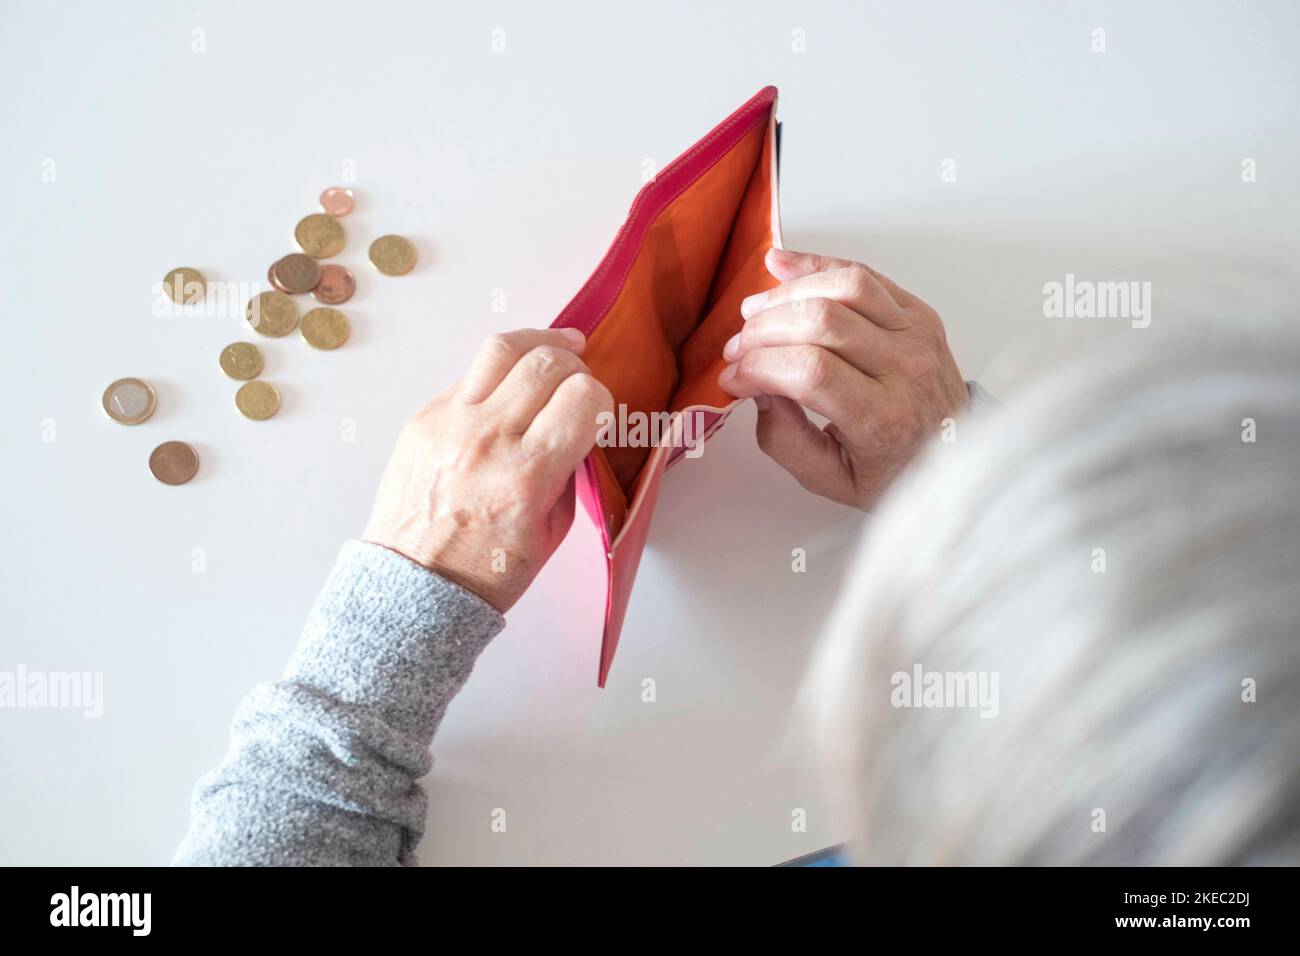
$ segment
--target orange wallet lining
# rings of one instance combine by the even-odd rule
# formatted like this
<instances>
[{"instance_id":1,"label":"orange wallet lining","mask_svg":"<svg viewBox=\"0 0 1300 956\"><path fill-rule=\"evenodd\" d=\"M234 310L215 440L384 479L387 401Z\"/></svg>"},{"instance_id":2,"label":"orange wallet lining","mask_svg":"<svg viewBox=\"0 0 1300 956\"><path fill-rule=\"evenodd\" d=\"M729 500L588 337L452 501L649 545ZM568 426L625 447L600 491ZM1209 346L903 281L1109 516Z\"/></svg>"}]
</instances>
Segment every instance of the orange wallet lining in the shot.
<instances>
[{"instance_id":1,"label":"orange wallet lining","mask_svg":"<svg viewBox=\"0 0 1300 956\"><path fill-rule=\"evenodd\" d=\"M764 256L771 243L771 153L766 117L669 203L653 220L615 301L590 337L584 358L594 375L612 390L617 414L673 412L696 406L724 408L734 400L715 382L725 363L720 353L725 342L741 328L740 301L746 296L776 284L764 268ZM617 535L644 476L644 465L652 449L611 446L595 448L596 470L602 494L609 541Z\"/></svg>"}]
</instances>

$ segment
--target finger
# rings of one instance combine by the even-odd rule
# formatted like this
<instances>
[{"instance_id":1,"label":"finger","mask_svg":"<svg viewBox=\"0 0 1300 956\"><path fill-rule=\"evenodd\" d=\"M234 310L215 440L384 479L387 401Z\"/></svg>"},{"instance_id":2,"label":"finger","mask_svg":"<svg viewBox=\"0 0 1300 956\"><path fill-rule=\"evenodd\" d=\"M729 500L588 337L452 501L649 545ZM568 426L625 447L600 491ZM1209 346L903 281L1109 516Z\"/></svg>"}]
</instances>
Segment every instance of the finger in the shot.
<instances>
[{"instance_id":1,"label":"finger","mask_svg":"<svg viewBox=\"0 0 1300 956\"><path fill-rule=\"evenodd\" d=\"M867 269L888 292L893 299L903 308L910 308L921 302L917 297L871 266L845 259L773 248L768 251L765 262L770 274L784 282L804 277L815 273L857 266Z\"/></svg>"},{"instance_id":2,"label":"finger","mask_svg":"<svg viewBox=\"0 0 1300 956\"><path fill-rule=\"evenodd\" d=\"M754 315L723 347L723 358L733 363L753 349L774 346L815 345L827 349L867 375L881 376L893 365L889 359L898 347L883 330L846 306L829 299L812 299L777 306Z\"/></svg>"},{"instance_id":3,"label":"finger","mask_svg":"<svg viewBox=\"0 0 1300 956\"><path fill-rule=\"evenodd\" d=\"M523 356L535 347L546 346L565 349L575 354L581 354L586 344L586 337L579 329L523 329L497 334L486 340L477 354L458 389L458 398L467 403L479 403L489 397Z\"/></svg>"},{"instance_id":4,"label":"finger","mask_svg":"<svg viewBox=\"0 0 1300 956\"><path fill-rule=\"evenodd\" d=\"M521 445L526 455L545 459L551 471L559 477L572 473L594 446L602 426L602 415L612 415L614 404L609 390L589 373L583 372L568 377L556 388L545 405L534 417L521 439Z\"/></svg>"},{"instance_id":5,"label":"finger","mask_svg":"<svg viewBox=\"0 0 1300 956\"><path fill-rule=\"evenodd\" d=\"M779 305L815 298L828 298L841 303L883 328L894 330L907 328L910 322L900 306L867 268L858 264L813 273L782 284L772 289L752 295L743 300L741 306L742 316L747 319L761 311Z\"/></svg>"},{"instance_id":6,"label":"finger","mask_svg":"<svg viewBox=\"0 0 1300 956\"><path fill-rule=\"evenodd\" d=\"M870 271L872 275L889 293L902 308L909 309L923 303L918 297L903 288L887 276L869 266L863 266Z\"/></svg>"},{"instance_id":7,"label":"finger","mask_svg":"<svg viewBox=\"0 0 1300 956\"><path fill-rule=\"evenodd\" d=\"M832 497L842 495L841 486L852 481L842 461L839 442L811 422L799 404L783 396L758 396L755 401L759 409L756 424L756 438L760 449L785 469L806 489L815 494Z\"/></svg>"},{"instance_id":8,"label":"finger","mask_svg":"<svg viewBox=\"0 0 1300 956\"><path fill-rule=\"evenodd\" d=\"M527 430L536 415L548 402L561 383L571 376L589 371L582 360L569 350L549 345L539 345L527 352L510 370L488 399L481 404L490 410L505 432L521 435Z\"/></svg>"},{"instance_id":9,"label":"finger","mask_svg":"<svg viewBox=\"0 0 1300 956\"><path fill-rule=\"evenodd\" d=\"M770 274L779 280L785 282L804 277L811 274L837 268L844 268L854 264L849 260L771 247L765 257L765 264Z\"/></svg>"},{"instance_id":10,"label":"finger","mask_svg":"<svg viewBox=\"0 0 1300 956\"><path fill-rule=\"evenodd\" d=\"M874 401L883 400L886 394L883 386L826 349L809 345L760 348L745 354L738 362L728 365L719 376L718 385L734 397L747 398L761 394L786 396L835 422L847 425L864 419Z\"/></svg>"}]
</instances>

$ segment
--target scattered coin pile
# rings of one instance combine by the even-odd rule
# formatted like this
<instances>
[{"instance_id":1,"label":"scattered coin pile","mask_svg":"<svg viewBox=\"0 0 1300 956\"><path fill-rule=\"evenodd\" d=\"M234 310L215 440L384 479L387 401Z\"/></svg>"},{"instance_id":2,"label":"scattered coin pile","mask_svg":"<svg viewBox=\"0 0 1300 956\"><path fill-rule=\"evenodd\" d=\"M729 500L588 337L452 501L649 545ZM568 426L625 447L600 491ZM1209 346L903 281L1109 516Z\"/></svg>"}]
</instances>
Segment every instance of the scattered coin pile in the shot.
<instances>
[{"instance_id":1,"label":"scattered coin pile","mask_svg":"<svg viewBox=\"0 0 1300 956\"><path fill-rule=\"evenodd\" d=\"M321 212L308 215L298 223L293 233L302 252L288 254L271 265L267 273L272 290L258 294L247 304L245 315L251 330L266 337L283 337L297 328L302 339L313 348L330 352L348 342L351 323L336 306L349 301L356 289L355 277L345 266L317 261L341 253L347 239L339 219L354 210L353 191L333 186L320 195ZM280 394L273 384L257 379L265 366L261 350L253 343L238 341L224 347L219 358L220 369L230 378L244 383L235 394L236 409L248 419L261 422L274 416L280 408ZM103 408L111 419L125 425L141 424L154 413L157 398L151 385L138 378L122 378L110 384L101 397ZM194 448L182 441L167 441L155 448L149 459L150 472L161 482L172 485L185 484L198 472L198 455ZM383 275L406 275L415 265L416 249L408 239L393 234L377 238L369 248L369 260ZM190 305L203 300L207 290L206 278L196 268L182 267L171 270L163 282L167 294L177 304ZM321 304L300 317L294 296L309 293Z\"/></svg>"}]
</instances>

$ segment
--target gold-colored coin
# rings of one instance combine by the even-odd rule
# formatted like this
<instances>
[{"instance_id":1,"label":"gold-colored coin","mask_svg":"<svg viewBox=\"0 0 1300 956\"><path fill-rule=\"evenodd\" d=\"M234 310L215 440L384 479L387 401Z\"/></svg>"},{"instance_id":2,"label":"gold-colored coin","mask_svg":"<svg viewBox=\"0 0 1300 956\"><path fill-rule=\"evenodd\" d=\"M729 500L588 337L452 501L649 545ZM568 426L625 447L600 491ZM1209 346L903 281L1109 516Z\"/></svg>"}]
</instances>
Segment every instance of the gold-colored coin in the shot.
<instances>
[{"instance_id":1,"label":"gold-colored coin","mask_svg":"<svg viewBox=\"0 0 1300 956\"><path fill-rule=\"evenodd\" d=\"M343 249L345 242L344 230L337 220L325 213L316 213L303 218L295 228L295 239L306 254L316 259L329 257L335 255Z\"/></svg>"},{"instance_id":2,"label":"gold-colored coin","mask_svg":"<svg viewBox=\"0 0 1300 956\"><path fill-rule=\"evenodd\" d=\"M237 391L235 400L238 410L246 417L252 420L259 421L268 419L275 415L280 406L280 396L275 386L263 381L249 381Z\"/></svg>"},{"instance_id":3,"label":"gold-colored coin","mask_svg":"<svg viewBox=\"0 0 1300 956\"><path fill-rule=\"evenodd\" d=\"M249 302L246 309L246 318L253 330L265 336L278 337L285 335L292 331L298 322L298 308L291 296L278 290L261 293Z\"/></svg>"},{"instance_id":4,"label":"gold-colored coin","mask_svg":"<svg viewBox=\"0 0 1300 956\"><path fill-rule=\"evenodd\" d=\"M371 245L369 251L369 259L381 273L393 276L405 275L414 267L416 257L416 249L411 241L401 236L393 235L386 235L375 240Z\"/></svg>"},{"instance_id":5,"label":"gold-colored coin","mask_svg":"<svg viewBox=\"0 0 1300 956\"><path fill-rule=\"evenodd\" d=\"M185 442L177 441L168 441L156 447L149 457L149 470L161 482L171 485L184 484L193 478L198 469L198 456L194 448Z\"/></svg>"},{"instance_id":6,"label":"gold-colored coin","mask_svg":"<svg viewBox=\"0 0 1300 956\"><path fill-rule=\"evenodd\" d=\"M219 362L221 368L229 378L244 381L256 378L263 371L264 363L261 351L254 344L243 342L236 342L229 345L221 352Z\"/></svg>"},{"instance_id":7,"label":"gold-colored coin","mask_svg":"<svg viewBox=\"0 0 1300 956\"><path fill-rule=\"evenodd\" d=\"M156 408L156 397L153 388L146 382L137 378L130 377L114 381L105 390L102 397L102 407L108 416L119 423L129 425L138 424L148 419Z\"/></svg>"},{"instance_id":8,"label":"gold-colored coin","mask_svg":"<svg viewBox=\"0 0 1300 956\"><path fill-rule=\"evenodd\" d=\"M328 307L320 307L311 310L303 317L299 327L301 338L314 348L324 350L332 350L338 348L347 341L350 331L349 321L341 311Z\"/></svg>"},{"instance_id":9,"label":"gold-colored coin","mask_svg":"<svg viewBox=\"0 0 1300 956\"><path fill-rule=\"evenodd\" d=\"M200 301L206 296L206 280L202 273L190 267L179 267L170 271L163 280L164 291L174 303L189 305Z\"/></svg>"}]
</instances>

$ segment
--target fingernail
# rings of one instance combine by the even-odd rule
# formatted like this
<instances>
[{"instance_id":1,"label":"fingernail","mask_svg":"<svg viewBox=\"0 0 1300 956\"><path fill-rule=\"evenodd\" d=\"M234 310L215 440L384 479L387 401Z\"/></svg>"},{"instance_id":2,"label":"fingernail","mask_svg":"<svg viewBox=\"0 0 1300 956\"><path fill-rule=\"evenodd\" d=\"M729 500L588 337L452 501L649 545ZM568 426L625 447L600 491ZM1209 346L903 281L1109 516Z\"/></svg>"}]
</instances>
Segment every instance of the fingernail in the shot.
<instances>
[{"instance_id":1,"label":"fingernail","mask_svg":"<svg viewBox=\"0 0 1300 956\"><path fill-rule=\"evenodd\" d=\"M576 346L581 345L585 342L586 338L585 334L579 329L571 327L565 327L560 330L571 343Z\"/></svg>"},{"instance_id":2,"label":"fingernail","mask_svg":"<svg viewBox=\"0 0 1300 956\"><path fill-rule=\"evenodd\" d=\"M728 364L720 374L718 380L719 385L725 385L731 382L734 378L736 374L736 364Z\"/></svg>"},{"instance_id":3,"label":"fingernail","mask_svg":"<svg viewBox=\"0 0 1300 956\"><path fill-rule=\"evenodd\" d=\"M791 263L798 257L797 253L784 249L773 246L769 250L768 255L778 262L785 263Z\"/></svg>"},{"instance_id":4,"label":"fingernail","mask_svg":"<svg viewBox=\"0 0 1300 956\"><path fill-rule=\"evenodd\" d=\"M762 292L746 297L741 304L741 313L743 318L747 319L757 312L761 310L768 297L768 292Z\"/></svg>"},{"instance_id":5,"label":"fingernail","mask_svg":"<svg viewBox=\"0 0 1300 956\"><path fill-rule=\"evenodd\" d=\"M733 361L738 357L740 350L740 345L741 333L737 333L730 338L725 344L722 353L724 358L729 361Z\"/></svg>"},{"instance_id":6,"label":"fingernail","mask_svg":"<svg viewBox=\"0 0 1300 956\"><path fill-rule=\"evenodd\" d=\"M754 396L753 400L755 405L759 411L765 411L769 409L771 405L771 400L769 396L765 394L761 394Z\"/></svg>"}]
</instances>

